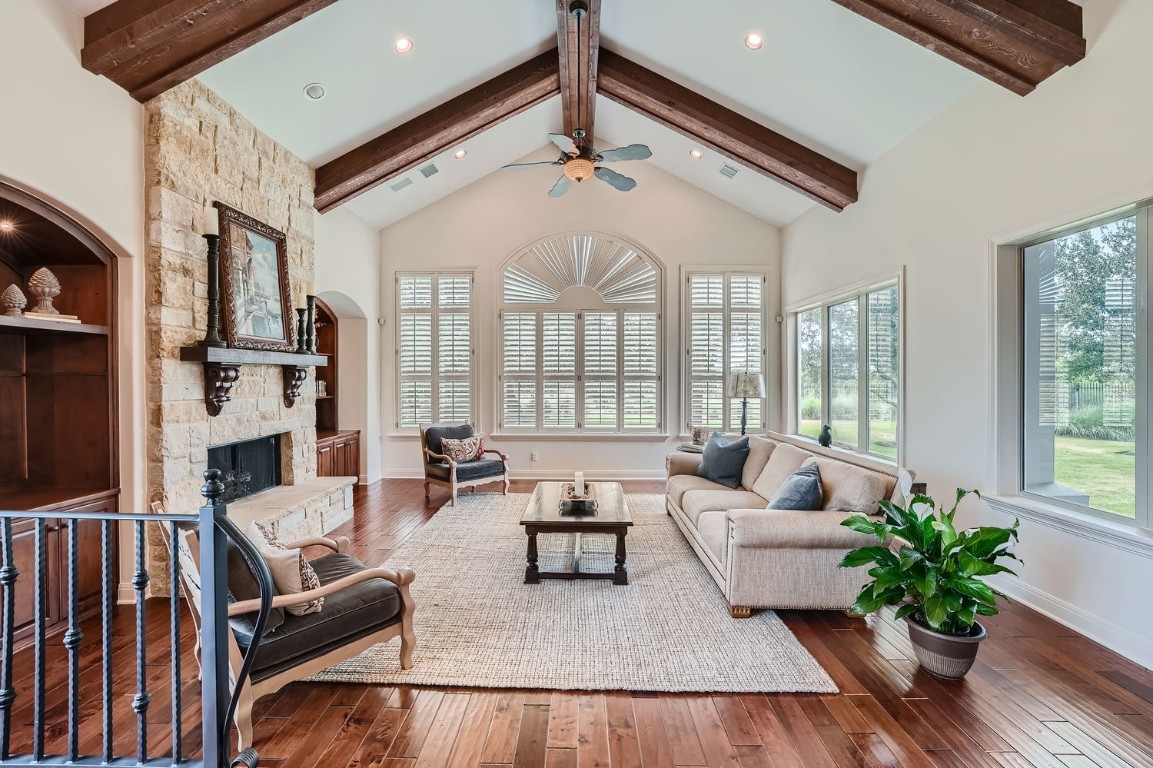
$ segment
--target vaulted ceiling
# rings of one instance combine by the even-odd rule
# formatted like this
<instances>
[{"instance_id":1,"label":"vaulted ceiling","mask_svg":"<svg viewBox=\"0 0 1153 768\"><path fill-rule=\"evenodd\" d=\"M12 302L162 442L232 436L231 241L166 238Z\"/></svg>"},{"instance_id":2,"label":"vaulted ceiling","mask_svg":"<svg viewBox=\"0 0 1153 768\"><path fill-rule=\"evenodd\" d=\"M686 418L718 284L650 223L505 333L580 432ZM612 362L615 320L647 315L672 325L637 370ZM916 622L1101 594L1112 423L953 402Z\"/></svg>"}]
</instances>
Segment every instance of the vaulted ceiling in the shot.
<instances>
[{"instance_id":1,"label":"vaulted ceiling","mask_svg":"<svg viewBox=\"0 0 1153 768\"><path fill-rule=\"evenodd\" d=\"M1022 95L1054 71L1083 57L1079 7L1062 0L732 0L709 4L679 0L594 0L599 17L601 93L594 102L596 148L643 142L654 150L649 162L773 224L787 224L818 201L837 209L856 198L853 176L986 78ZM565 129L558 79L545 83L568 0L494 0L482 5L462 0L249 0L245 4L206 0L66 0L87 19L84 64L145 99L195 74L263 131L317 168L322 209L343 203L375 227L384 227L524 156L549 160L547 134ZM832 168L852 186L830 195L780 184L759 162L732 151L733 140L759 150L764 135L788 151L775 159L779 176ZM250 28L211 29L222 7L268 6L269 16ZM524 185L544 196L558 176L558 168L522 170ZM695 111L708 117L692 132L669 117ZM640 83L651 106L638 112L626 92ZM310 83L322 83L326 96L314 102L302 92ZM764 47L752 51L742 43L750 31L764 36ZM412 51L400 56L392 45L401 36L414 40ZM719 172L725 164L738 170L731 178ZM624 195L644 195L643 185Z\"/></svg>"}]
</instances>

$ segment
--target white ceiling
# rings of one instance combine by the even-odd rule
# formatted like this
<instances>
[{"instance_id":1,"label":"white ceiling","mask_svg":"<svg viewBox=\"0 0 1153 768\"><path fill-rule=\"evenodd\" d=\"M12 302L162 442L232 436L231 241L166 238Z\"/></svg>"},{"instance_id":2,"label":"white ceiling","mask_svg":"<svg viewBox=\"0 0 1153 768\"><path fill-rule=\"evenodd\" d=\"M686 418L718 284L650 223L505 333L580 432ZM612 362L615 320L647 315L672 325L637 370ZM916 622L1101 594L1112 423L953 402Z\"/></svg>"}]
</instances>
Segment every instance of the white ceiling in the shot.
<instances>
[{"instance_id":1,"label":"white ceiling","mask_svg":"<svg viewBox=\"0 0 1153 768\"><path fill-rule=\"evenodd\" d=\"M603 45L855 169L862 170L981 81L978 76L828 0L727 0L705 6L694 0L610 0L602 5ZM490 0L481 7L473 0L342 0L201 74L201 79L270 136L315 167L555 45L555 4L546 0ZM654 153L651 163L771 223L786 225L816 203L744 166L731 181L716 173L724 158L705 149L701 161L689 158L692 140L603 98L598 98L596 132L598 149L614 143L648 143ZM469 156L457 161L450 152L434 160L440 172L427 179L413 170L414 184L397 193L385 184L345 204L370 224L381 228L546 145L545 133L562 129L559 99L554 99L497 126L464 145ZM305 84L321 82L328 92L323 101L309 101L302 93ZM81 14L107 4L109 0L64 0ZM402 35L415 40L414 51L401 57L392 50L393 41ZM742 43L744 34L755 31L765 36L764 48L751 52ZM548 168L524 173L551 176ZM613 167L628 175L628 162ZM542 178L542 195L552 183Z\"/></svg>"}]
</instances>

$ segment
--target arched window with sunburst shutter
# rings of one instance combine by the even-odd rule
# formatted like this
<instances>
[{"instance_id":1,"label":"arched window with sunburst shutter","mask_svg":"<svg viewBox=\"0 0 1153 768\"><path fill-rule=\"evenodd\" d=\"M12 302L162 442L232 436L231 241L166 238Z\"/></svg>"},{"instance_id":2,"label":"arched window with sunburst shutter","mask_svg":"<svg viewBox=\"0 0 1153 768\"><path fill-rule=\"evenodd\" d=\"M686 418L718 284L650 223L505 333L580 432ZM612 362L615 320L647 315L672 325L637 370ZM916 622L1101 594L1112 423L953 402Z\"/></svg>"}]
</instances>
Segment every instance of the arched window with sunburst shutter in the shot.
<instances>
[{"instance_id":1,"label":"arched window with sunburst shutter","mask_svg":"<svg viewBox=\"0 0 1153 768\"><path fill-rule=\"evenodd\" d=\"M602 234L582 232L551 236L517 252L505 265L501 274L501 369L498 410L501 431L606 433L657 432L661 429L664 397L662 377L662 268L658 261L628 241Z\"/></svg>"}]
</instances>

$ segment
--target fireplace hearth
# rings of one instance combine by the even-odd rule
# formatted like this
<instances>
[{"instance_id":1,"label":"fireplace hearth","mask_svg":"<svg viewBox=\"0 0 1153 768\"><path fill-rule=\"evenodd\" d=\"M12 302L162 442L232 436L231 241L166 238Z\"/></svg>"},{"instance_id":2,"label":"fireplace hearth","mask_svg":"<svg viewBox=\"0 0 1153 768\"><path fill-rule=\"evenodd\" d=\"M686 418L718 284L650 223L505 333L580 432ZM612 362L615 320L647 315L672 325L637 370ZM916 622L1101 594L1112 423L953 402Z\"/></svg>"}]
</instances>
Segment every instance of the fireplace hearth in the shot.
<instances>
[{"instance_id":1,"label":"fireplace hearth","mask_svg":"<svg viewBox=\"0 0 1153 768\"><path fill-rule=\"evenodd\" d=\"M230 503L281 484L281 459L280 434L208 448L207 467L221 470L225 490L221 498L224 503Z\"/></svg>"}]
</instances>

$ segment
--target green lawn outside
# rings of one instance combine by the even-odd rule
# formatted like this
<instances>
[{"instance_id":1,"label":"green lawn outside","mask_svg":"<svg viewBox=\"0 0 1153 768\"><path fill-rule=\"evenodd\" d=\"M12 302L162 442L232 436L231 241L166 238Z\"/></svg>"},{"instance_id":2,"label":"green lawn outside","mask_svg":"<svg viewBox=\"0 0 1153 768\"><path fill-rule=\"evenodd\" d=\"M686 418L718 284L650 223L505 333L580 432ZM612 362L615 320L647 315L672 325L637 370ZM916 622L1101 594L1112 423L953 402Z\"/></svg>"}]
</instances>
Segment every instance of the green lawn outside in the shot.
<instances>
[{"instance_id":1,"label":"green lawn outside","mask_svg":"<svg viewBox=\"0 0 1153 768\"><path fill-rule=\"evenodd\" d=\"M1055 482L1088 494L1093 508L1119 514L1130 518L1135 517L1135 466L1134 443L1125 442L1071 438L1058 436L1055 440Z\"/></svg>"}]
</instances>

